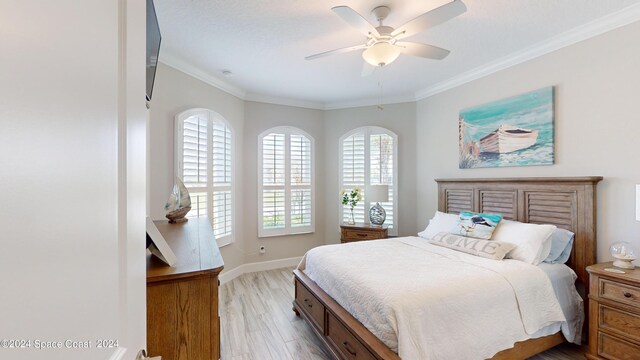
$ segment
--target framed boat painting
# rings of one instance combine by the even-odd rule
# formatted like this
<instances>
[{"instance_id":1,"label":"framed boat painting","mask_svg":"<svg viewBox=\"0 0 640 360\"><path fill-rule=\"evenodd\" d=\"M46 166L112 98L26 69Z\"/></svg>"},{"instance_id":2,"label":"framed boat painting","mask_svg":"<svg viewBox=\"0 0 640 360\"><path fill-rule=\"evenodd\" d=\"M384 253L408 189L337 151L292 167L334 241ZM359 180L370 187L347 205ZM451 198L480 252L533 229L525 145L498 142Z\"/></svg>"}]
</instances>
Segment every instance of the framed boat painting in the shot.
<instances>
[{"instance_id":1,"label":"framed boat painting","mask_svg":"<svg viewBox=\"0 0 640 360\"><path fill-rule=\"evenodd\" d=\"M552 165L554 161L554 87L548 87L538 90L463 110L459 114L459 169L494 167L527 166L534 165Z\"/></svg>"}]
</instances>

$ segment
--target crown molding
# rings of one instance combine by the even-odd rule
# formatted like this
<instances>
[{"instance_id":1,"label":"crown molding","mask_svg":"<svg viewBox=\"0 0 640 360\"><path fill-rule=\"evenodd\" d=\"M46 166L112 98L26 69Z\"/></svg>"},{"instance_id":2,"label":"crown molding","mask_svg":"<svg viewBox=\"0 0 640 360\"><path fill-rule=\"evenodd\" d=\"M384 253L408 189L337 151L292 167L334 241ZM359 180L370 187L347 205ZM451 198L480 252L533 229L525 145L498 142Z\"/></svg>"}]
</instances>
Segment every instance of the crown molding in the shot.
<instances>
[{"instance_id":1,"label":"crown molding","mask_svg":"<svg viewBox=\"0 0 640 360\"><path fill-rule=\"evenodd\" d=\"M318 110L330 110L379 105L380 100L376 99L366 99L351 101L324 103L295 99L252 93L247 93L245 90L230 84L214 76L209 74L169 53L165 51L161 54L159 62L206 83L220 90L237 97L242 100L277 105L297 107ZM417 101L414 96L389 97L382 100L382 104L413 102Z\"/></svg>"},{"instance_id":2,"label":"crown molding","mask_svg":"<svg viewBox=\"0 0 640 360\"><path fill-rule=\"evenodd\" d=\"M304 108L318 110L332 110L352 108L371 106L375 106L381 103L384 105L412 102L417 101L413 95L382 98L382 100L378 99L366 99L351 101L337 102L323 103L300 100L250 93L245 96L244 100L249 101L276 105L280 105Z\"/></svg>"},{"instance_id":3,"label":"crown molding","mask_svg":"<svg viewBox=\"0 0 640 360\"><path fill-rule=\"evenodd\" d=\"M385 105L404 103L412 102L416 102L415 96L411 95L405 95L403 96L386 97L382 99L374 99L374 98L358 100L339 102L335 102L325 103L324 110L334 110L352 108L371 106L376 106L380 104Z\"/></svg>"},{"instance_id":4,"label":"crown molding","mask_svg":"<svg viewBox=\"0 0 640 360\"><path fill-rule=\"evenodd\" d=\"M296 107L319 110L325 110L325 105L324 103L301 100L279 97L260 94L251 93L247 93L244 98L245 101L250 101L278 105L282 105Z\"/></svg>"},{"instance_id":5,"label":"crown molding","mask_svg":"<svg viewBox=\"0 0 640 360\"><path fill-rule=\"evenodd\" d=\"M517 65L616 29L640 20L640 3L638 3L567 31L544 41L438 83L417 91L413 94L386 98L381 101L377 99L367 99L321 103L317 102L286 98L254 93L247 93L244 89L230 84L212 75L205 72L174 55L165 51L162 52L159 61L173 68L243 100L272 104L320 110L332 110L379 105L379 103L388 104L414 102L421 100Z\"/></svg>"},{"instance_id":6,"label":"crown molding","mask_svg":"<svg viewBox=\"0 0 640 360\"><path fill-rule=\"evenodd\" d=\"M159 62L200 80L218 89L244 100L247 93L242 89L226 82L214 76L209 74L166 51L163 51L160 55Z\"/></svg>"},{"instance_id":7,"label":"crown molding","mask_svg":"<svg viewBox=\"0 0 640 360\"><path fill-rule=\"evenodd\" d=\"M230 84L212 75L205 72L174 55L166 51L161 54L159 61L164 64L210 85L222 91L226 92L243 100L272 104L306 108L313 109L324 110L324 103L301 100L278 97L252 93L247 93L244 89Z\"/></svg>"},{"instance_id":8,"label":"crown molding","mask_svg":"<svg viewBox=\"0 0 640 360\"><path fill-rule=\"evenodd\" d=\"M640 4L634 4L623 9L570 30L527 48L461 74L416 92L415 96L416 100L421 100L462 85L500 71L539 57L613 30L640 20Z\"/></svg>"}]
</instances>

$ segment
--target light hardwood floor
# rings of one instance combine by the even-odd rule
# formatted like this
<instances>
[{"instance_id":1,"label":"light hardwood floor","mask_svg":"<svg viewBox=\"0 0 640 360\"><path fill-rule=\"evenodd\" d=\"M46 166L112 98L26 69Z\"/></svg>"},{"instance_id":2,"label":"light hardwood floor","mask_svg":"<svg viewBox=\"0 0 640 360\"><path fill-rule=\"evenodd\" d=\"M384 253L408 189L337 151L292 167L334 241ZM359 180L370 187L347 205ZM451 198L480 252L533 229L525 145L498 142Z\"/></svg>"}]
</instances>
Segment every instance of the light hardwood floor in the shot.
<instances>
[{"instance_id":1,"label":"light hardwood floor","mask_svg":"<svg viewBox=\"0 0 640 360\"><path fill-rule=\"evenodd\" d=\"M222 286L220 292L221 336L221 356L223 360L277 360L281 359L300 360L327 360L331 359L323 351L319 341L305 322L294 315L291 305L294 297L292 275L293 267L274 270L245 274ZM572 345L561 345L530 359L541 360L584 360L583 348Z\"/></svg>"}]
</instances>

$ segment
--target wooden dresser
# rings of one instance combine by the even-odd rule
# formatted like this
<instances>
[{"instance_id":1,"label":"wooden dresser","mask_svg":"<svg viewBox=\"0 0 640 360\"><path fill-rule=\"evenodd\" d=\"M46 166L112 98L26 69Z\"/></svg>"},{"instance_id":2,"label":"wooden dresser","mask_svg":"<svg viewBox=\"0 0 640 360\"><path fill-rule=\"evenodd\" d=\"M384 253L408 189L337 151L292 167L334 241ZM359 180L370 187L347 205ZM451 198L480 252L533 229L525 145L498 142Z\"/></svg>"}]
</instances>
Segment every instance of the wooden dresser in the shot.
<instances>
[{"instance_id":1,"label":"wooden dresser","mask_svg":"<svg viewBox=\"0 0 640 360\"><path fill-rule=\"evenodd\" d=\"M367 240L386 239L388 236L388 227L385 225L380 226L372 225L361 223L357 223L354 225L343 224L340 225L341 231L341 243Z\"/></svg>"},{"instance_id":2,"label":"wooden dresser","mask_svg":"<svg viewBox=\"0 0 640 360\"><path fill-rule=\"evenodd\" d=\"M170 224L166 221L153 221L177 257L177 263L171 268L155 257L147 254L147 353L151 356L161 356L163 360L208 360L220 358L220 323L218 311L218 275L223 268L223 261L215 240L211 226L207 218L196 218L184 223Z\"/></svg>"},{"instance_id":3,"label":"wooden dresser","mask_svg":"<svg viewBox=\"0 0 640 360\"><path fill-rule=\"evenodd\" d=\"M605 268L613 267L610 262L590 266L586 268L590 275L589 332L589 348L588 359L635 360L640 360L640 269L637 268L633 270L622 269L625 273L621 274L605 271Z\"/></svg>"}]
</instances>

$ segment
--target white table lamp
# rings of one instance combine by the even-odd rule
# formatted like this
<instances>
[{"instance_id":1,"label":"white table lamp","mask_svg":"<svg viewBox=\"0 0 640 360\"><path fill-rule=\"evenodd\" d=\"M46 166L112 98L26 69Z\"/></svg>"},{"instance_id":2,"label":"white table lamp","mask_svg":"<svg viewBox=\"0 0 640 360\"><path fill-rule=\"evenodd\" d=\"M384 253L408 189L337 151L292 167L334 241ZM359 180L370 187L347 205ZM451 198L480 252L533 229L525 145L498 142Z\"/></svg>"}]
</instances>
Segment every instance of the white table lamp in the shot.
<instances>
[{"instance_id":1,"label":"white table lamp","mask_svg":"<svg viewBox=\"0 0 640 360\"><path fill-rule=\"evenodd\" d=\"M376 204L371 207L370 212L370 223L374 225L382 225L386 219L386 212L379 202L386 202L390 200L388 195L389 189L388 185L371 185L366 189L365 196L370 203L376 202Z\"/></svg>"}]
</instances>

